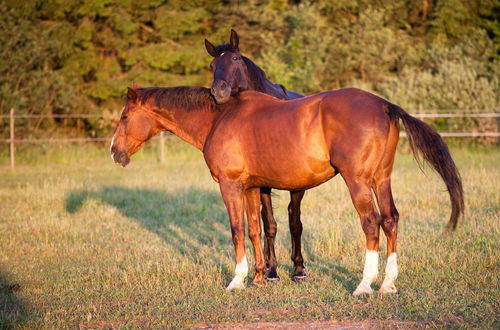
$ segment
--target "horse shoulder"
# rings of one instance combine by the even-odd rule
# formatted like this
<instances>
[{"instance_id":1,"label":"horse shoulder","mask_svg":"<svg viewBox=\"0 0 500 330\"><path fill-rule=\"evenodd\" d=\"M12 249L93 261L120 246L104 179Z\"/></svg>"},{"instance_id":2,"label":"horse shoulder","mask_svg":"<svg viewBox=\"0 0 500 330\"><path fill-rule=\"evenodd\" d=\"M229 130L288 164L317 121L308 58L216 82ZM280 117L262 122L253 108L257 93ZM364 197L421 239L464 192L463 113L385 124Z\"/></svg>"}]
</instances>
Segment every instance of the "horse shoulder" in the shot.
<instances>
[{"instance_id":1,"label":"horse shoulder","mask_svg":"<svg viewBox=\"0 0 500 330\"><path fill-rule=\"evenodd\" d=\"M220 178L226 178L232 180L243 180L245 172L245 164L241 146L238 141L239 140L229 136L225 137L221 133L221 135L214 134L207 142L203 151L205 159L213 178L217 182L219 182Z\"/></svg>"},{"instance_id":2,"label":"horse shoulder","mask_svg":"<svg viewBox=\"0 0 500 330\"><path fill-rule=\"evenodd\" d=\"M205 159L215 181L218 182L221 176L230 180L237 180L244 181L245 177L245 164L239 129L238 124L240 115L239 111L244 111L243 107L239 106L235 106L222 117L214 126L211 133L207 139L204 146L203 151Z\"/></svg>"}]
</instances>

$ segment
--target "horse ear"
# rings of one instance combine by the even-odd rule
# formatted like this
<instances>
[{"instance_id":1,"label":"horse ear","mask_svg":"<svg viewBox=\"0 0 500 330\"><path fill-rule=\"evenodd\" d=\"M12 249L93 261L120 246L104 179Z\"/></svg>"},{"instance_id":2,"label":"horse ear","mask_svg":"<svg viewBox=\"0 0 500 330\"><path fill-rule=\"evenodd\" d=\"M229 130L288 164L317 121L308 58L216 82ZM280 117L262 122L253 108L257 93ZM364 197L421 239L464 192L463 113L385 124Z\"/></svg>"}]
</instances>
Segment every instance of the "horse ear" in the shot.
<instances>
[{"instance_id":1,"label":"horse ear","mask_svg":"<svg viewBox=\"0 0 500 330\"><path fill-rule=\"evenodd\" d=\"M138 95L135 89L128 87L127 96L129 100L134 102L137 101L138 97Z\"/></svg>"},{"instance_id":2,"label":"horse ear","mask_svg":"<svg viewBox=\"0 0 500 330\"><path fill-rule=\"evenodd\" d=\"M133 89L140 88L140 85L136 82L134 80L133 84L133 88L135 88Z\"/></svg>"},{"instance_id":3,"label":"horse ear","mask_svg":"<svg viewBox=\"0 0 500 330\"><path fill-rule=\"evenodd\" d=\"M231 45L233 49L238 50L239 40L239 38L235 30L231 29L230 42Z\"/></svg>"},{"instance_id":4,"label":"horse ear","mask_svg":"<svg viewBox=\"0 0 500 330\"><path fill-rule=\"evenodd\" d=\"M215 46L211 43L205 38L205 46L207 51L212 57L216 57Z\"/></svg>"}]
</instances>

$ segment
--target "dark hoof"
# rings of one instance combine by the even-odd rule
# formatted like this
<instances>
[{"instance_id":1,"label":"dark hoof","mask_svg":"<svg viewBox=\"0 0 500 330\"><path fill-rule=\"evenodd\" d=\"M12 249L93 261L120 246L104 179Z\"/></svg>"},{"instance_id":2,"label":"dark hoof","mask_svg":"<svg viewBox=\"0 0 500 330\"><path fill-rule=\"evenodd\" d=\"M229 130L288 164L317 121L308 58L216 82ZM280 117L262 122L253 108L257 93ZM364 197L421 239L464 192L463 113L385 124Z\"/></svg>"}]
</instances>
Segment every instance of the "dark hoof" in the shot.
<instances>
[{"instance_id":1,"label":"dark hoof","mask_svg":"<svg viewBox=\"0 0 500 330\"><path fill-rule=\"evenodd\" d=\"M305 269L303 271L297 272L293 275L292 280L295 282L302 282L306 280L307 278L306 272Z\"/></svg>"},{"instance_id":2,"label":"dark hoof","mask_svg":"<svg viewBox=\"0 0 500 330\"><path fill-rule=\"evenodd\" d=\"M280 281L280 277L278 275L276 271L276 269L272 268L273 269L268 269L266 272L266 280L271 282L275 282Z\"/></svg>"}]
</instances>

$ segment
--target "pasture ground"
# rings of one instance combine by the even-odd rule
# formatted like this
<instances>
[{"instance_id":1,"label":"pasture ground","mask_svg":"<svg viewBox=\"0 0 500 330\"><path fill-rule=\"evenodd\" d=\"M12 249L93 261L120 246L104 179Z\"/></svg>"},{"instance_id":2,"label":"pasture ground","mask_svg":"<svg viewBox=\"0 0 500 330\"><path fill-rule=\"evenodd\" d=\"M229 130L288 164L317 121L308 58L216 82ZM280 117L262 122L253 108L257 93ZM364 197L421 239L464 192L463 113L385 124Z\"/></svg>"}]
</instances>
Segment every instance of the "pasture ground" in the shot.
<instances>
[{"instance_id":1,"label":"pasture ground","mask_svg":"<svg viewBox=\"0 0 500 330\"><path fill-rule=\"evenodd\" d=\"M443 182L429 169L422 173L410 154L399 151L393 175L393 189L400 216L398 261L400 266L397 294L353 297L352 293L362 276L365 239L344 183L340 177L306 193L303 203L304 253L309 279L300 285L291 281L292 268L286 208L289 193L277 191L273 198L278 225L277 252L281 281L262 288L249 286L246 290L228 293L223 290L233 276L234 254L226 212L220 197L217 184L213 182L200 152L181 142L168 141L167 165L161 165L150 148L139 153L125 170L113 164L105 150L88 147L74 147L58 153L47 150L45 158L26 158L31 165L22 165L12 172L5 166L0 169L0 328L123 327L202 327L235 325L250 326L256 322L268 322L272 326L318 321L317 325L364 324L370 326L413 327L456 326L498 328L500 304L499 273L500 190L499 149L463 150L456 148L451 150L463 177L467 211L455 234L447 236L441 234L450 214L450 203ZM381 253L380 275L375 287L381 285L386 254ZM252 251L247 238L247 253L253 265ZM50 165L56 157L58 165Z\"/></svg>"}]
</instances>

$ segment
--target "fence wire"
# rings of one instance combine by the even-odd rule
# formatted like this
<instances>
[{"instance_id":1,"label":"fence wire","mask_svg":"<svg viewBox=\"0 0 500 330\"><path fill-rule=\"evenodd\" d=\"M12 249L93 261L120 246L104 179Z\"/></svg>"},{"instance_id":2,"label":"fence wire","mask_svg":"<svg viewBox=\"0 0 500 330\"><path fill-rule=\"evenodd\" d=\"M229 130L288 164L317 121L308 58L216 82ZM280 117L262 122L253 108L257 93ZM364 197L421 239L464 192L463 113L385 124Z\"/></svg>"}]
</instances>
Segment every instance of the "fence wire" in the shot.
<instances>
[{"instance_id":1,"label":"fence wire","mask_svg":"<svg viewBox=\"0 0 500 330\"><path fill-rule=\"evenodd\" d=\"M418 113L414 112L410 114L418 119L431 118L500 118L500 112L479 112L482 110L461 110L457 109L447 113L438 113L437 110L425 110L425 114L421 109ZM0 119L8 119L12 120L21 119L105 119L109 120L118 119L118 116L106 116L94 114L55 114L51 115L41 114L14 114L14 116L8 115L0 115ZM95 142L109 142L111 138L104 138L51 138L29 139L0 139L4 143L52 143L72 143ZM441 132L440 130L439 134L444 137L500 137L499 131L493 132ZM406 133L401 131L400 136L406 138ZM437 112L435 113L428 113L430 112Z\"/></svg>"}]
</instances>

